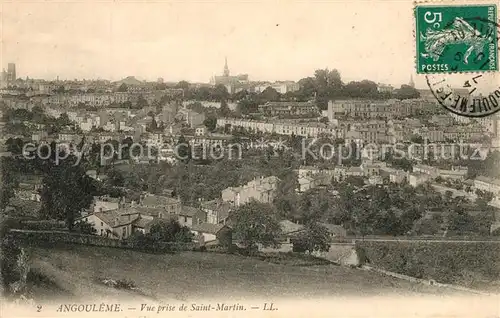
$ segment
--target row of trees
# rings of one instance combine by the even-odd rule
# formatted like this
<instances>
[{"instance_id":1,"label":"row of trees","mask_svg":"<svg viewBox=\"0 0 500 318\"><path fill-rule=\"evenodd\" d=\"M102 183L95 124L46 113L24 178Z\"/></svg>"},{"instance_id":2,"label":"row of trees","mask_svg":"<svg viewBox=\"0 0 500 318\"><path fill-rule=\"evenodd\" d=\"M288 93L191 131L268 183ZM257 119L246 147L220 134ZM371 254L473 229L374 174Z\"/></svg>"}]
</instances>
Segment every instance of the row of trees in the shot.
<instances>
[{"instance_id":1,"label":"row of trees","mask_svg":"<svg viewBox=\"0 0 500 318\"><path fill-rule=\"evenodd\" d=\"M450 194L444 195L437 192L431 187L427 185L414 188L407 185L400 186L393 184L382 186L372 186L356 187L348 180L334 186L339 191L337 196L326 190L315 190L309 191L297 198L296 205L288 204L293 208L287 213L300 222L320 219L336 224L341 224L352 234L363 236L368 235L385 235L430 234L434 235L445 232L458 235L489 235L491 225L494 220L494 208L488 205L488 198L479 198L473 203L462 197L453 198ZM428 225L433 222L433 226Z\"/></svg>"}]
</instances>

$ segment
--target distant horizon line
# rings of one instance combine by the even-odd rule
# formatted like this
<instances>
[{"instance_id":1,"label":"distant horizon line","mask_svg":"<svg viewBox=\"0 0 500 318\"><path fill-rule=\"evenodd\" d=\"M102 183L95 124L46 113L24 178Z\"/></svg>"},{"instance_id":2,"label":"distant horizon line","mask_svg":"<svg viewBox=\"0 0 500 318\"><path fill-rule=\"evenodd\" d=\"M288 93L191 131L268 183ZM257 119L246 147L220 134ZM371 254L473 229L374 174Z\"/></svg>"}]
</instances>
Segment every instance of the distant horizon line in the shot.
<instances>
[{"instance_id":1,"label":"distant horizon line","mask_svg":"<svg viewBox=\"0 0 500 318\"><path fill-rule=\"evenodd\" d=\"M62 81L108 81L112 83L117 82L124 80L128 78L132 78L137 80L141 82L151 83L155 83L161 78L164 84L176 84L182 81L185 81L191 84L204 84L211 85L210 81L206 82L196 81L192 81L187 79L183 79L176 81L170 80L166 80L162 77L159 77L155 80L151 80L145 79L139 76L129 75L117 80L99 77L95 78L59 78L59 75L52 79L31 77L29 76L19 77L15 80L26 80L26 78L33 80L41 80L49 82ZM352 82L360 82L366 80L371 81L377 84L377 85L381 84L391 86L395 89L397 89L402 85L408 85L408 83L404 83L395 85L388 83L375 82L375 81L368 79L362 79L360 80L353 80L342 82L345 84ZM284 80L249 80L249 82L260 83L292 82L297 83L302 79L307 78L305 77L298 80L290 80L292 79ZM249 74L243 74L232 75L230 76L247 75ZM426 89L424 88L420 88L415 86L416 89ZM307 76L309 77L315 77L313 76ZM214 75L217 76L222 76L220 75Z\"/></svg>"}]
</instances>

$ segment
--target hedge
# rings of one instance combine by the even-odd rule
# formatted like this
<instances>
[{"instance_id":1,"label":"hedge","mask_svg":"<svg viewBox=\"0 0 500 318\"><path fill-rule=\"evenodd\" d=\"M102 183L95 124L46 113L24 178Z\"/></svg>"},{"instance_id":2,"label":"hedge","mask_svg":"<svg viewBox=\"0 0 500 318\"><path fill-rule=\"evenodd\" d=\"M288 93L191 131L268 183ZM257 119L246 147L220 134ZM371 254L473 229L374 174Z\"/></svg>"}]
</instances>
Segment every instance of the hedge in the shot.
<instances>
[{"instance_id":1,"label":"hedge","mask_svg":"<svg viewBox=\"0 0 500 318\"><path fill-rule=\"evenodd\" d=\"M10 230L8 235L27 246L42 246L51 247L63 244L77 244L110 247L132 249L147 252L152 252L159 253L192 250L195 244L189 243L163 242L156 242L155 244L147 245L140 245L124 240L118 240L96 235L92 235L60 231L41 231L19 230Z\"/></svg>"},{"instance_id":2,"label":"hedge","mask_svg":"<svg viewBox=\"0 0 500 318\"><path fill-rule=\"evenodd\" d=\"M465 285L470 286L500 280L500 243L492 242L403 242L357 241L356 246L357 252L363 254L364 261L372 266L386 270L422 279L432 279L438 282L444 283Z\"/></svg>"}]
</instances>

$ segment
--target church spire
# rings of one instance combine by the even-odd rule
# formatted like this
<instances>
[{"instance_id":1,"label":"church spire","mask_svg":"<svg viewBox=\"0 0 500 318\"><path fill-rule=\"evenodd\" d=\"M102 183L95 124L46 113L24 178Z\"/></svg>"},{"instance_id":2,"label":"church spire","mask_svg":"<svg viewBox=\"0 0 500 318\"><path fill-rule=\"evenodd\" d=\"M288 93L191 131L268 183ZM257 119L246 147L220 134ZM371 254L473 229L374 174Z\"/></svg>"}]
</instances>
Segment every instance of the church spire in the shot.
<instances>
[{"instance_id":1,"label":"church spire","mask_svg":"<svg viewBox=\"0 0 500 318\"><path fill-rule=\"evenodd\" d=\"M226 77L228 77L230 73L229 72L228 64L227 61L227 57L225 57L225 63L223 75Z\"/></svg>"},{"instance_id":2,"label":"church spire","mask_svg":"<svg viewBox=\"0 0 500 318\"><path fill-rule=\"evenodd\" d=\"M415 87L415 83L414 82L412 74L410 77L409 86L413 88Z\"/></svg>"}]
</instances>

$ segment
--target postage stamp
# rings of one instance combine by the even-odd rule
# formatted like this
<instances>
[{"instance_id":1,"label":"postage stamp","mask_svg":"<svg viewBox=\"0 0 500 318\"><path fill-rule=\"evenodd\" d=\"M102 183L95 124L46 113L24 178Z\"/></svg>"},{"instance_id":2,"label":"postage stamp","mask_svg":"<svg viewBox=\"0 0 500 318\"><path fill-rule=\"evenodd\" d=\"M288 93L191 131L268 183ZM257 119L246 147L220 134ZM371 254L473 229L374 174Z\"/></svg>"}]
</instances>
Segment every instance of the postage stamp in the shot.
<instances>
[{"instance_id":1,"label":"postage stamp","mask_svg":"<svg viewBox=\"0 0 500 318\"><path fill-rule=\"evenodd\" d=\"M417 69L417 74L424 74L435 73L440 74L464 72L498 71L498 35L496 26L497 16L497 7L494 3L487 5L441 5L417 4L415 8L416 29L415 35L416 39Z\"/></svg>"}]
</instances>

